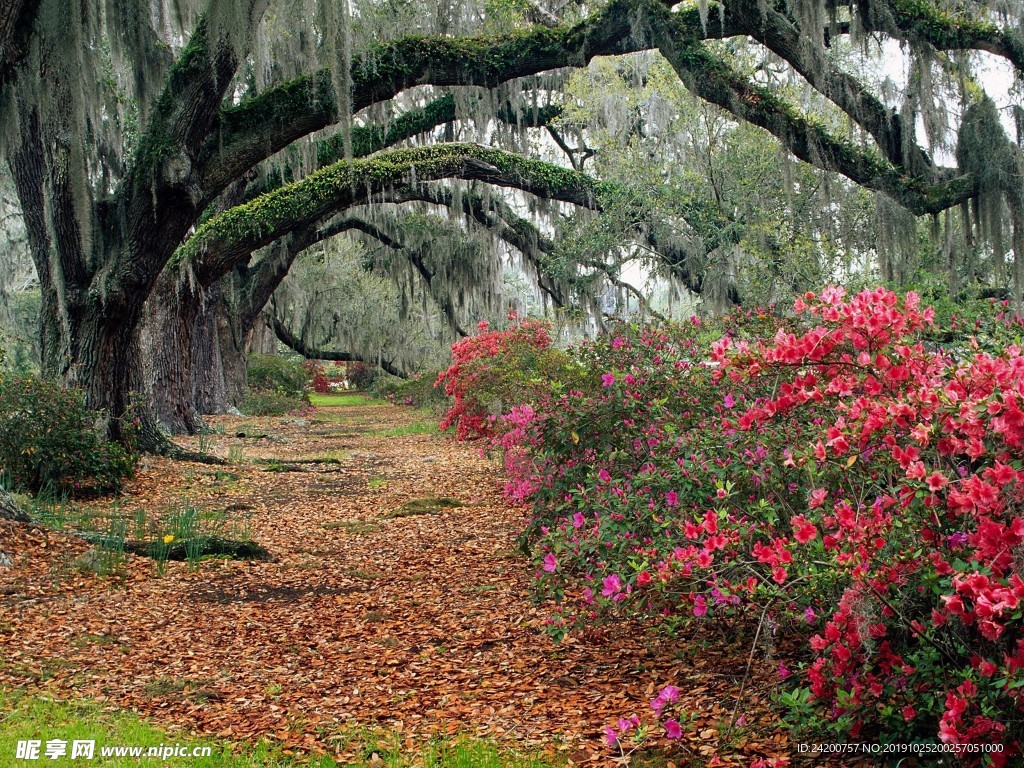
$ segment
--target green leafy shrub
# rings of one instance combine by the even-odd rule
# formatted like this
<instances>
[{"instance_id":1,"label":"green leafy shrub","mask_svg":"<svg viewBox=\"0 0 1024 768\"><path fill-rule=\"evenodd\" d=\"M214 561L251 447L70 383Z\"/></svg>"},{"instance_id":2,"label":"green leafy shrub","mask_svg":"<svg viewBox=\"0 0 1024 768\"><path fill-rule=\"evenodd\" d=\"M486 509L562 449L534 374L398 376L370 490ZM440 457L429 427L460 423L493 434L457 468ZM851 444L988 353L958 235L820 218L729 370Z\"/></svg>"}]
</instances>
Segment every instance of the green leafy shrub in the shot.
<instances>
[{"instance_id":1,"label":"green leafy shrub","mask_svg":"<svg viewBox=\"0 0 1024 768\"><path fill-rule=\"evenodd\" d=\"M447 409L449 402L447 397L440 388L435 388L434 384L440 372L415 373L407 379L400 379L389 376L379 376L370 390L374 397L394 403L420 408L428 408L439 413Z\"/></svg>"},{"instance_id":2,"label":"green leafy shrub","mask_svg":"<svg viewBox=\"0 0 1024 768\"><path fill-rule=\"evenodd\" d=\"M81 392L64 388L53 382L25 376L0 376L0 472L15 487L34 492L45 489L60 493L92 492L107 493L119 490L123 480L134 475L135 458L121 446L101 439L95 428L96 414L87 410Z\"/></svg>"},{"instance_id":3,"label":"green leafy shrub","mask_svg":"<svg viewBox=\"0 0 1024 768\"><path fill-rule=\"evenodd\" d=\"M305 369L301 361L283 358L276 355L251 355L248 360L248 384L251 389L272 391L277 390L289 396L301 396L306 390L311 378L310 372Z\"/></svg>"},{"instance_id":4,"label":"green leafy shrub","mask_svg":"<svg viewBox=\"0 0 1024 768\"><path fill-rule=\"evenodd\" d=\"M453 401L440 425L442 429L455 428L459 439L491 436L496 419L511 409L569 389L584 387L586 383L586 369L563 351L552 348L551 325L543 321L519 317L513 314L509 318L511 325L503 330L492 330L486 321L478 324L478 333L456 342L452 348L452 364L437 378L435 386L442 388Z\"/></svg>"},{"instance_id":5,"label":"green leafy shrub","mask_svg":"<svg viewBox=\"0 0 1024 768\"><path fill-rule=\"evenodd\" d=\"M309 405L309 397L301 393L297 394L278 389L251 389L244 395L240 410L247 416L273 416L282 415L305 408Z\"/></svg>"}]
</instances>

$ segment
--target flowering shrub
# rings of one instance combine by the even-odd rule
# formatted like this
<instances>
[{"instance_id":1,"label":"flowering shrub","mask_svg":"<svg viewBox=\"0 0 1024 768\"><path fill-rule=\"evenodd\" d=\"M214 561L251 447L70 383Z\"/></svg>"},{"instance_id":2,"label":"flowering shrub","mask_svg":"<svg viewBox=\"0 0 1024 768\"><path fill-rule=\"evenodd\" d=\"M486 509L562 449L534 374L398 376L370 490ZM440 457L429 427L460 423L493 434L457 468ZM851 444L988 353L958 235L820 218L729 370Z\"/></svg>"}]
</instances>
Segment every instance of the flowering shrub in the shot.
<instances>
[{"instance_id":1,"label":"flowering shrub","mask_svg":"<svg viewBox=\"0 0 1024 768\"><path fill-rule=\"evenodd\" d=\"M362 362L355 362L353 363L348 363L348 379L353 387L360 390L366 390L370 389L378 377L378 373L379 369Z\"/></svg>"},{"instance_id":2,"label":"flowering shrub","mask_svg":"<svg viewBox=\"0 0 1024 768\"><path fill-rule=\"evenodd\" d=\"M1024 581L1020 574L1024 552L1024 356L1018 346L992 343L1019 328L1018 320L1000 317L984 347L968 341L949 352L927 340L943 336L914 293L901 298L883 288L849 297L839 288L798 300L795 318L786 324L762 313L747 313L711 327L696 322L640 329L626 327L572 352L585 384L507 409L494 438L510 452L508 494L533 505L537 519L528 534L537 556L539 591L559 603L550 625L553 633L625 613L650 617L671 628L689 622L739 620L807 635L807 666L785 671L782 703L795 724L819 734L887 742L938 740L952 745L999 743L1003 753L963 753L967 763L1003 764L1020 752L1024 675ZM670 690L651 705L670 738L681 734ZM464 378L463 402L474 402L474 379Z\"/></svg>"},{"instance_id":3,"label":"flowering shrub","mask_svg":"<svg viewBox=\"0 0 1024 768\"><path fill-rule=\"evenodd\" d=\"M330 385L331 381L328 376L328 371L319 361L307 360L302 363L302 367L305 372L308 382L308 386L315 392L321 394L328 393L331 389Z\"/></svg>"},{"instance_id":4,"label":"flowering shrub","mask_svg":"<svg viewBox=\"0 0 1024 768\"><path fill-rule=\"evenodd\" d=\"M82 392L63 388L54 382L23 376L0 374L0 474L13 486L34 492L45 490L61 493L105 493L119 490L123 481L134 474L135 458L119 445L101 439L95 428L96 414L86 410Z\"/></svg>"},{"instance_id":5,"label":"flowering shrub","mask_svg":"<svg viewBox=\"0 0 1024 768\"><path fill-rule=\"evenodd\" d=\"M573 377L565 354L551 348L550 325L539 320L521 319L512 314L510 327L504 330L492 330L486 322L478 323L478 334L458 341L452 346L452 364L438 376L435 386L444 388L444 392L454 400L440 424L442 429L455 427L458 439L487 437L493 434L496 417L513 406L528 402L550 391L564 387L564 381Z\"/></svg>"}]
</instances>

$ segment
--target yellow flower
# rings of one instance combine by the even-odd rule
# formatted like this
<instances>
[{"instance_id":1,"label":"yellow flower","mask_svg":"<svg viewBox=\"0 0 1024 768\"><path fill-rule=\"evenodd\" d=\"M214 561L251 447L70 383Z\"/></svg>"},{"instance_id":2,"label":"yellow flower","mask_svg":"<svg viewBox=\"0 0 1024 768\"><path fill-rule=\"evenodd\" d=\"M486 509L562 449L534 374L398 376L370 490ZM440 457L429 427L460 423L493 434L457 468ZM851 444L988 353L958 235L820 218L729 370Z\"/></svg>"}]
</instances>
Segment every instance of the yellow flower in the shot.
<instances>
[{"instance_id":1,"label":"yellow flower","mask_svg":"<svg viewBox=\"0 0 1024 768\"><path fill-rule=\"evenodd\" d=\"M172 542L173 541L175 537L172 535L167 535L162 538L164 539L163 540L164 544L168 544Z\"/></svg>"}]
</instances>

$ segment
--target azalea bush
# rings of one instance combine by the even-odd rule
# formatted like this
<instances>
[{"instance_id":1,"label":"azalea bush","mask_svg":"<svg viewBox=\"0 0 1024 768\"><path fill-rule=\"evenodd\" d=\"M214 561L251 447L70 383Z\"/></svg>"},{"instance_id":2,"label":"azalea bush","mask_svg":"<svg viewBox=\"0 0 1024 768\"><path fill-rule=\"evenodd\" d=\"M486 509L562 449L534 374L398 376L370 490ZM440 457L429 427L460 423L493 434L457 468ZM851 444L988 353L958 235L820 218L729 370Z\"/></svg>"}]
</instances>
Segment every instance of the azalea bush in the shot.
<instances>
[{"instance_id":1,"label":"azalea bush","mask_svg":"<svg viewBox=\"0 0 1024 768\"><path fill-rule=\"evenodd\" d=\"M319 394L327 394L331 389L331 381L328 370L321 362L313 360L307 360L302 363L302 368L305 373L309 389Z\"/></svg>"},{"instance_id":2,"label":"azalea bush","mask_svg":"<svg viewBox=\"0 0 1024 768\"><path fill-rule=\"evenodd\" d=\"M696 321L648 328L623 327L571 352L582 385L521 401L490 425L493 438L506 452L509 496L533 505L536 520L527 535L538 560L538 591L557 603L549 625L556 637L578 625L627 615L651 618L670 630L695 622L719 621L806 638L807 665L785 675L780 703L795 725L816 736L882 742L940 741L953 745L999 744L1002 753L960 751L965 762L1002 764L1020 754L1024 660L1022 558L1024 554L1024 355L1012 341L1021 328L1018 318L998 313L977 326L985 338L971 340L963 330L936 328L933 313L912 293L902 298L882 288L849 297L839 288L800 299L786 322L756 311L711 324ZM668 688L650 704L671 738L681 735ZM612 742L631 726L609 732Z\"/></svg>"},{"instance_id":3,"label":"azalea bush","mask_svg":"<svg viewBox=\"0 0 1024 768\"><path fill-rule=\"evenodd\" d=\"M436 379L435 386L442 388L452 401L441 422L441 429L455 428L459 440L493 436L496 418L514 406L534 400L549 392L562 390L575 374L567 354L553 348L550 325L542 321L518 317L512 313L509 327L502 330L492 329L487 322L478 323L477 334L456 342L452 348L452 364Z\"/></svg>"}]
</instances>

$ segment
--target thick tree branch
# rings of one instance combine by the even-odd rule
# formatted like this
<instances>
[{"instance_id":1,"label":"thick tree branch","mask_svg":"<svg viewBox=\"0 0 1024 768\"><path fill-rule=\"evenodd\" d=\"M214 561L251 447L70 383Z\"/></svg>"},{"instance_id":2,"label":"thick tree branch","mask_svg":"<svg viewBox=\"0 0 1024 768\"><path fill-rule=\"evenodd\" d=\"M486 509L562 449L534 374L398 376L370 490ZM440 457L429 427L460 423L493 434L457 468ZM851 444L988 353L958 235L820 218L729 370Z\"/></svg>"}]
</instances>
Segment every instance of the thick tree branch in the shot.
<instances>
[{"instance_id":1,"label":"thick tree branch","mask_svg":"<svg viewBox=\"0 0 1024 768\"><path fill-rule=\"evenodd\" d=\"M863 186L883 192L916 214L940 211L974 195L977 186L974 178L935 171L929 156L904 137L910 128L851 76L840 71L811 46L799 42L801 30L780 12L746 2L721 15L712 12L705 28L693 7L672 13L663 4L649 0L614 0L609 7L572 27L538 28L507 37L428 38L410 37L382 44L352 65L354 110L391 98L402 90L421 84L494 86L510 79L565 66L581 66L595 56L627 52L655 46L667 56L688 86L699 96L773 133L799 158L824 169L841 173ZM213 189L301 136L337 120L326 73L318 73L268 91L222 114L220 129L211 139L205 185ZM877 141L883 157L833 136L767 90L743 78L701 46L699 41L747 33L781 55ZM942 48L971 47L1003 54L1017 66L1024 58L1019 38L990 24L949 18L904 0L872 5L871 24L905 39L916 35ZM368 136L371 147L385 140L378 134Z\"/></svg>"},{"instance_id":2,"label":"thick tree branch","mask_svg":"<svg viewBox=\"0 0 1024 768\"><path fill-rule=\"evenodd\" d=\"M933 3L914 0L875 0L869 4L858 0L857 7L862 26L869 32L882 32L897 39L927 42L938 50L980 50L1002 57L1012 64L1019 74L1024 75L1024 39L1019 32L1011 32L989 22L972 19L966 14L954 15Z\"/></svg>"},{"instance_id":3,"label":"thick tree branch","mask_svg":"<svg viewBox=\"0 0 1024 768\"><path fill-rule=\"evenodd\" d=\"M819 92L834 103L875 139L884 157L891 163L905 167L914 174L930 171L933 166L931 159L920 147L913 143L905 144L905 137L913 135L912 126L909 135L899 112L889 109L854 77L838 68L818 46L809 44L804 33L780 11L772 8L762 10L759 6L748 3L728 3L724 12L738 15L738 24L748 30L751 36L785 60Z\"/></svg>"},{"instance_id":4,"label":"thick tree branch","mask_svg":"<svg viewBox=\"0 0 1024 768\"><path fill-rule=\"evenodd\" d=\"M272 323L275 334L281 342L294 351L308 359L319 360L327 360L339 362L359 362L369 365L379 365L385 372L402 379L408 378L409 374L389 361L368 359L358 354L334 350L322 349L307 343L289 330L276 315L272 314Z\"/></svg>"},{"instance_id":5,"label":"thick tree branch","mask_svg":"<svg viewBox=\"0 0 1024 768\"><path fill-rule=\"evenodd\" d=\"M353 112L389 99L404 90L421 85L453 86L466 85L493 87L513 79L558 68L584 66L595 56L620 54L640 50L650 46L634 35L635 23L651 0L614 0L607 7L576 25L555 28L539 27L511 35L450 38L412 36L377 45L364 56L353 60L351 72ZM222 113L219 130L209 138L205 155L207 159L206 186L214 189L303 136L338 121L339 116L332 100L329 73L319 72L269 90ZM703 29L695 9L679 13L694 32ZM707 36L722 36L737 33L710 22Z\"/></svg>"},{"instance_id":6,"label":"thick tree branch","mask_svg":"<svg viewBox=\"0 0 1024 768\"><path fill-rule=\"evenodd\" d=\"M228 88L244 53L235 43L236 36L252 36L270 0L209 0L206 11L169 74L165 86L149 118L149 127L140 140L129 173L103 216L109 217L106 248L110 256L93 278L93 288L104 300L104 310L108 318L134 320L130 315L138 303L137 297L148 295L175 246L201 209L203 198L196 174L195 149L203 145L217 118Z\"/></svg>"},{"instance_id":7,"label":"thick tree branch","mask_svg":"<svg viewBox=\"0 0 1024 768\"><path fill-rule=\"evenodd\" d=\"M602 184L576 172L502 151L469 144L448 144L388 151L364 160L342 161L315 173L302 180L212 218L204 224L178 253L175 260L193 259L193 270L204 284L220 276L255 250L291 232L322 220L348 207L368 201L375 194L415 187L421 182L446 178L460 178L520 189L545 198L591 207L601 192Z\"/></svg>"},{"instance_id":8,"label":"thick tree branch","mask_svg":"<svg viewBox=\"0 0 1024 768\"><path fill-rule=\"evenodd\" d=\"M975 195L977 180L967 175L929 185L909 176L903 169L852 143L835 137L766 88L756 84L734 70L726 61L707 50L701 39L678 21L675 14L664 12L656 17L652 14L650 27L658 48L677 72L685 86L701 98L725 109L735 115L772 133L798 158L821 169L839 172L864 187L884 193L903 207L918 215L941 211Z\"/></svg>"}]
</instances>

